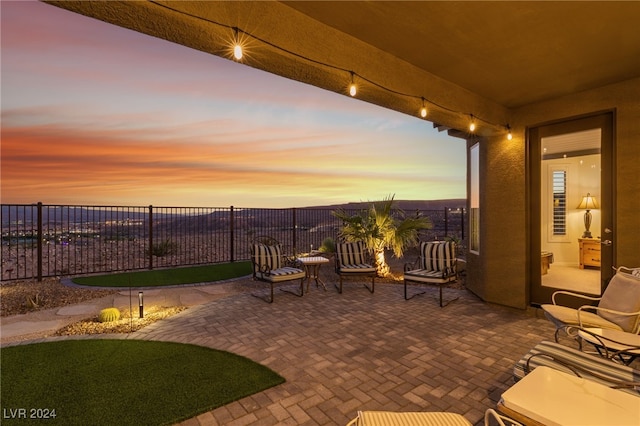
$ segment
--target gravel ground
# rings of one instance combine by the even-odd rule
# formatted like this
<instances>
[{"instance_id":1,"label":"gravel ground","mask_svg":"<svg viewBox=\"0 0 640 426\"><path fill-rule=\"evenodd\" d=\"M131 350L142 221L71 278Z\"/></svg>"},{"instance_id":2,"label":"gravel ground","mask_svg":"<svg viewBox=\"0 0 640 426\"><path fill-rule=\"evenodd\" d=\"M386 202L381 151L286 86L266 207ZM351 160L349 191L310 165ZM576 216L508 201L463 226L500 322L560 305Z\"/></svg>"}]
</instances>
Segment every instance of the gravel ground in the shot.
<instances>
[{"instance_id":1,"label":"gravel ground","mask_svg":"<svg viewBox=\"0 0 640 426\"><path fill-rule=\"evenodd\" d=\"M100 334L115 333L128 333L136 331L152 323L170 317L188 308L183 306L175 307L154 307L146 308L143 318L138 318L138 313L135 311L132 318L129 310L121 311L121 318L117 321L103 323L99 322L97 317L84 320L71 324L57 331L55 335L59 336L70 335Z\"/></svg>"},{"instance_id":2,"label":"gravel ground","mask_svg":"<svg viewBox=\"0 0 640 426\"><path fill-rule=\"evenodd\" d=\"M90 299L98 298L117 293L119 290L99 290L69 287L62 284L59 278L47 278L40 282L36 280L27 280L11 282L3 282L0 286L0 316L4 317L33 312L80 303Z\"/></svg>"}]
</instances>

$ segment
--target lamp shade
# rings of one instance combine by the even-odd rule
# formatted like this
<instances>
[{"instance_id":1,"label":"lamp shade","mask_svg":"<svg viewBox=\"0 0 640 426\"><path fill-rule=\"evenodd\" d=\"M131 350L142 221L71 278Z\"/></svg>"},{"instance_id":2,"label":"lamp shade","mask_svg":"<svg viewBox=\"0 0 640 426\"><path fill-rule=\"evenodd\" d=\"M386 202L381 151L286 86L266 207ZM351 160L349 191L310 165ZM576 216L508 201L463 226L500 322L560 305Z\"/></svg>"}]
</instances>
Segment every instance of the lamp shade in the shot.
<instances>
[{"instance_id":1,"label":"lamp shade","mask_svg":"<svg viewBox=\"0 0 640 426\"><path fill-rule=\"evenodd\" d=\"M585 210L597 209L600 207L599 206L596 199L588 193L587 195L583 197L580 203L576 208L577 209L587 209Z\"/></svg>"}]
</instances>

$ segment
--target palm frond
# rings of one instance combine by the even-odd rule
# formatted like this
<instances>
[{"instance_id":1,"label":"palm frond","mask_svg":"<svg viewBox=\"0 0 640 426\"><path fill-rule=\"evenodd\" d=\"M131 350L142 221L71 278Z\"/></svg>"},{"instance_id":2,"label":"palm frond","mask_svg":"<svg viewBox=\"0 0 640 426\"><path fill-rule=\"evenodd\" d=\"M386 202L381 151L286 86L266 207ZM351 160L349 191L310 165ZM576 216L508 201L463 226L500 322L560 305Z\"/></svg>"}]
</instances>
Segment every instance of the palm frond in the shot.
<instances>
[{"instance_id":1,"label":"palm frond","mask_svg":"<svg viewBox=\"0 0 640 426\"><path fill-rule=\"evenodd\" d=\"M339 233L340 237L347 241L363 241L368 250L373 253L384 253L384 249L392 249L396 256L401 257L406 248L416 244L418 240L418 230L423 229L430 229L432 225L429 218L420 216L406 217L404 211L398 208L394 208L394 195L390 195L381 201L371 203L368 210L362 211L355 215L350 215L342 209L331 212L334 216L342 220L343 226ZM384 262L384 255L379 261Z\"/></svg>"}]
</instances>

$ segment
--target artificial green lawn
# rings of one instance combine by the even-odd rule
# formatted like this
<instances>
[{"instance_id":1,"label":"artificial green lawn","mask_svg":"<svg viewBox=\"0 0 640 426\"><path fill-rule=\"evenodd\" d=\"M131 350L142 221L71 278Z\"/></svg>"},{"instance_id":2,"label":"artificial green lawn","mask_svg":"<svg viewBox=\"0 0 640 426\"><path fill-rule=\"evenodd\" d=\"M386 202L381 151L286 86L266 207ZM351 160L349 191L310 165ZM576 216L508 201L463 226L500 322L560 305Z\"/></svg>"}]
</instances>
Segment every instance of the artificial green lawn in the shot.
<instances>
[{"instance_id":1,"label":"artificial green lawn","mask_svg":"<svg viewBox=\"0 0 640 426\"><path fill-rule=\"evenodd\" d=\"M246 358L234 354L193 345L165 342L126 340L69 340L63 341L14 346L0 349L1 365L0 389L3 412L2 425L25 425L29 424L48 425L149 425L172 424L285 382L283 378L271 370ZM43 419L16 418L20 408L26 409L26 416L50 414L55 409L55 418Z\"/></svg>"},{"instance_id":2,"label":"artificial green lawn","mask_svg":"<svg viewBox=\"0 0 640 426\"><path fill-rule=\"evenodd\" d=\"M155 287L219 281L234 278L251 274L251 263L246 261L198 266L156 270L139 271L92 276L86 276L73 278L72 282L79 285L102 287Z\"/></svg>"}]
</instances>

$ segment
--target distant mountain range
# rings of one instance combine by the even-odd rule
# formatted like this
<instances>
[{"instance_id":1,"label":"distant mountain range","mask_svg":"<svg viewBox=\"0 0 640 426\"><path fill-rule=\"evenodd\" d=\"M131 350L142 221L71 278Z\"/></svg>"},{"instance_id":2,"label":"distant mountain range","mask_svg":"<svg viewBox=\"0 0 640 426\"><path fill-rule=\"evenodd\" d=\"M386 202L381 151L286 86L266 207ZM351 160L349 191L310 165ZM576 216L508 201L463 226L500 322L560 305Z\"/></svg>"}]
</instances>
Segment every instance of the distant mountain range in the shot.
<instances>
[{"instance_id":1,"label":"distant mountain range","mask_svg":"<svg viewBox=\"0 0 640 426\"><path fill-rule=\"evenodd\" d=\"M450 208L454 209L459 208L465 208L467 200L465 199L446 199L442 200L394 200L394 204L396 207L406 211L415 210L440 210L446 208ZM340 208L347 209L358 209L368 207L373 201L363 201L361 202L353 202L342 204L306 207L307 208L316 209L336 209Z\"/></svg>"},{"instance_id":2,"label":"distant mountain range","mask_svg":"<svg viewBox=\"0 0 640 426\"><path fill-rule=\"evenodd\" d=\"M84 222L123 221L139 221L148 219L148 208L108 207L89 208L84 206L51 206L43 205L43 222L74 223ZM405 211L420 210L442 210L446 208L454 209L466 207L466 199L450 199L446 200L395 200L395 206ZM35 205L22 206L2 205L2 226L11 223L35 223L37 218ZM214 220L219 217L226 218L229 214L224 210L209 213L204 207L201 214L191 211L176 209L174 213L171 209L167 210L160 207L155 207L153 215L154 219L183 219L185 215L193 217L207 216ZM372 203L363 201L341 204L305 207L300 209L311 209L334 210L341 208L348 210L365 209ZM253 212L261 210L260 208L246 208L238 207L236 211L236 218L253 216Z\"/></svg>"}]
</instances>

